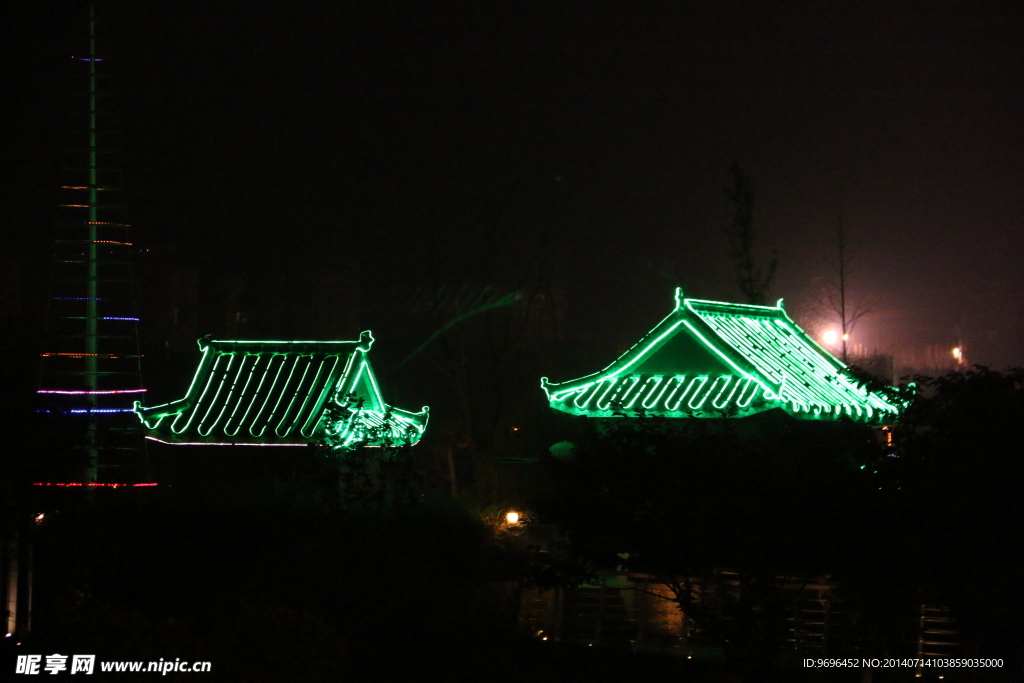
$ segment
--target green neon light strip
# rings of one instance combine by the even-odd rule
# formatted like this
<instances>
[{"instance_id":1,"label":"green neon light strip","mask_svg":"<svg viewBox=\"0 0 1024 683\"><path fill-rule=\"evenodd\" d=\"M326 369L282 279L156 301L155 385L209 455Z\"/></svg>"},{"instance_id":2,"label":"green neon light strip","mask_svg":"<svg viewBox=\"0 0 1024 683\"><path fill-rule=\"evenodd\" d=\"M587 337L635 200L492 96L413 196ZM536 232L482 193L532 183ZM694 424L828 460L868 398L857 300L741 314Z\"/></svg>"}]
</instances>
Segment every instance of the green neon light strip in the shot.
<instances>
[{"instance_id":1,"label":"green neon light strip","mask_svg":"<svg viewBox=\"0 0 1024 683\"><path fill-rule=\"evenodd\" d=\"M606 387L600 397L594 404L596 408L601 409L601 403L615 387L617 383L615 375L607 378L604 383Z\"/></svg>"},{"instance_id":2,"label":"green neon light strip","mask_svg":"<svg viewBox=\"0 0 1024 683\"><path fill-rule=\"evenodd\" d=\"M706 407L724 411L732 405L742 416L781 404L792 412L817 417L848 415L859 420L879 412L896 413L897 409L879 396L859 387L843 373L844 366L812 340L785 314L781 299L776 307L741 305L682 298L682 290L676 290L676 310L657 325L648 335L601 372L559 385L549 383L545 377L541 383L553 407L579 414L639 408L656 411L681 412L684 405L694 412ZM710 377L645 376L641 369L642 363L672 335L681 331L680 327L730 370L731 374Z\"/></svg>"},{"instance_id":3,"label":"green neon light strip","mask_svg":"<svg viewBox=\"0 0 1024 683\"><path fill-rule=\"evenodd\" d=\"M364 360L362 364L362 369L367 377L372 388L374 404L372 408L375 411L384 414L385 406L380 390L373 372L368 363Z\"/></svg>"},{"instance_id":4,"label":"green neon light strip","mask_svg":"<svg viewBox=\"0 0 1024 683\"><path fill-rule=\"evenodd\" d=\"M302 366L302 374L298 379L294 391L290 391L291 398L281 417L275 429L275 434L281 438L286 438L292 430L294 418L293 408L294 408L302 387L305 383L313 362L313 358L306 356L301 356L295 359L293 367L297 367L301 362ZM307 396L303 398L308 398L309 389L307 388Z\"/></svg>"},{"instance_id":5,"label":"green neon light strip","mask_svg":"<svg viewBox=\"0 0 1024 683\"><path fill-rule=\"evenodd\" d=\"M770 398L774 396L774 392L758 378L751 375L737 365L734 361L721 351L702 334L688 321L683 320L683 323L686 327L703 345L714 353L740 376L758 382L765 392L766 397Z\"/></svg>"},{"instance_id":6,"label":"green neon light strip","mask_svg":"<svg viewBox=\"0 0 1024 683\"><path fill-rule=\"evenodd\" d=\"M799 343L802 338L801 334L783 321L745 318L727 318L720 316L706 316L706 322L729 343L740 350L753 361L760 371L776 380L791 371L797 372L797 381L788 383L786 391L780 391L784 398L792 399L800 410L813 412L812 405L822 410L831 403L850 406L859 416L863 397L849 390L826 359ZM767 336L774 348L775 353L766 353L762 345L750 343L753 338L763 342ZM776 358L786 358L791 360L790 366L783 366ZM812 390L808 385L814 386L817 390ZM835 379L826 380L827 376Z\"/></svg>"},{"instance_id":7,"label":"green neon light strip","mask_svg":"<svg viewBox=\"0 0 1024 683\"><path fill-rule=\"evenodd\" d=\"M360 362L355 375L348 383L348 389L347 393L354 393L356 392L366 366L364 362Z\"/></svg>"},{"instance_id":8,"label":"green neon light strip","mask_svg":"<svg viewBox=\"0 0 1024 683\"><path fill-rule=\"evenodd\" d=\"M659 381L652 389L646 399L640 403L642 407L649 410L653 409L660 404L661 398L665 393L671 381L666 381L664 377L660 376L655 378ZM659 386L662 388L654 399L650 401L650 397L654 395Z\"/></svg>"},{"instance_id":9,"label":"green neon light strip","mask_svg":"<svg viewBox=\"0 0 1024 683\"><path fill-rule=\"evenodd\" d=\"M878 397L859 388L839 371L845 366L814 343L788 319L733 317L698 313L728 342L739 349L754 362L760 371L775 378L788 371L796 372L798 381L788 383L786 394L793 402L795 409L806 412L835 413L844 412L852 417L872 416L874 409L895 412L895 408ZM751 341L755 339L763 342L766 336L778 352L769 354L763 346ZM776 358L791 359L791 366L783 366ZM813 390L806 386L805 382L813 386Z\"/></svg>"},{"instance_id":10,"label":"green neon light strip","mask_svg":"<svg viewBox=\"0 0 1024 683\"><path fill-rule=\"evenodd\" d=\"M678 375L671 380L675 382L675 386L669 394L664 403L665 409L671 412L678 411L680 406L685 398L690 389L694 386L695 379L692 379L687 383L685 375ZM684 390L673 406L672 400L681 389Z\"/></svg>"},{"instance_id":11,"label":"green neon light strip","mask_svg":"<svg viewBox=\"0 0 1024 683\"><path fill-rule=\"evenodd\" d=\"M339 356L330 356L332 361L325 380L321 381L318 374L315 383L324 388L319 393L313 406L306 412L307 418L299 428L300 435L306 438L312 437L313 433L323 413L326 402L335 390L338 382L337 373L340 360Z\"/></svg>"},{"instance_id":12,"label":"green neon light strip","mask_svg":"<svg viewBox=\"0 0 1024 683\"><path fill-rule=\"evenodd\" d=\"M559 393L563 401L568 401L577 411L586 412L596 394L602 394L601 399L594 404L594 410L606 412L612 409L627 411L632 410L638 403L645 410L674 413L683 412L681 407L685 401L690 410L700 410L710 398L712 407L722 411L732 403L739 409L748 408L757 394L759 385L750 378L739 378L729 375L718 376L709 384L709 377L705 375L693 377L681 375L670 378L634 376L603 380L598 383L590 383L577 390L575 397L565 392Z\"/></svg>"},{"instance_id":13,"label":"green neon light strip","mask_svg":"<svg viewBox=\"0 0 1024 683\"><path fill-rule=\"evenodd\" d=\"M666 407L674 411L686 410L683 408L684 402L691 402L708 381L708 375L698 375L692 377L687 380L686 376L679 376L680 389L685 387L683 391L675 396L676 400L674 407L669 406L669 401L666 401Z\"/></svg>"},{"instance_id":14,"label":"green neon light strip","mask_svg":"<svg viewBox=\"0 0 1024 683\"><path fill-rule=\"evenodd\" d=\"M143 438L148 440L167 445L180 446L238 446L261 447L304 447L309 445L305 443L255 443L242 441L238 442L229 441L225 442L193 442L167 441L148 435Z\"/></svg>"},{"instance_id":15,"label":"green neon light strip","mask_svg":"<svg viewBox=\"0 0 1024 683\"><path fill-rule=\"evenodd\" d=\"M276 355L270 355L264 367L257 387L246 409L240 424L239 431L244 424L250 424L248 432L251 436L255 436L253 430L259 422L262 412L265 408L271 395L270 387L275 384L283 366L283 357ZM280 360L276 371L267 392L263 392L263 388L266 383L268 377L272 372L275 359ZM259 408L250 420L249 415L261 396L263 396L263 400Z\"/></svg>"},{"instance_id":16,"label":"green neon light strip","mask_svg":"<svg viewBox=\"0 0 1024 683\"><path fill-rule=\"evenodd\" d=\"M257 438L262 438L267 426L272 418L272 411L264 417L271 400L275 395L280 395L274 390L278 385L286 363L285 356L275 355L271 357L271 366L274 360L278 360L277 367L273 374L274 375L264 397L259 409L253 419L249 431L250 435ZM253 399L258 401L258 395Z\"/></svg>"},{"instance_id":17,"label":"green neon light strip","mask_svg":"<svg viewBox=\"0 0 1024 683\"><path fill-rule=\"evenodd\" d=\"M419 414L393 409L385 405L378 383L365 356L374 339L365 331L358 342L257 342L201 341L202 359L185 398L156 408L143 408L136 402L136 411L149 429L157 429L165 417L174 416L167 427L173 435L184 436L177 442L198 443L199 436L225 443L236 443L235 438L245 428L251 438L277 440L302 437L309 440L320 428L335 432L345 441L364 440L366 435L375 438L378 432L393 439L416 442L422 435L427 415L426 407ZM327 400L354 392L365 399L356 419L332 426L322 422ZM190 439L186 434L194 426L197 436Z\"/></svg>"},{"instance_id":18,"label":"green neon light strip","mask_svg":"<svg viewBox=\"0 0 1024 683\"><path fill-rule=\"evenodd\" d=\"M737 399L737 406L742 409L750 406L757 394L761 386L750 378L747 378L743 381L745 382L744 387Z\"/></svg>"},{"instance_id":19,"label":"green neon light strip","mask_svg":"<svg viewBox=\"0 0 1024 683\"><path fill-rule=\"evenodd\" d=\"M212 357L212 364L210 368L206 383L196 402L191 406L189 410L181 414L172 425L172 430L174 430L178 422L184 418L184 425L180 431L183 432L187 430L199 411L201 406L205 405L204 400L207 395L215 385L218 377L222 374L221 365L224 360L223 355L217 354Z\"/></svg>"},{"instance_id":20,"label":"green neon light strip","mask_svg":"<svg viewBox=\"0 0 1024 683\"><path fill-rule=\"evenodd\" d=\"M725 409L733 399L740 385L741 381L732 381L736 378L729 376L724 378L721 388L712 403L712 407L719 409ZM730 388L731 385L731 389L723 402L721 399L723 393Z\"/></svg>"},{"instance_id":21,"label":"green neon light strip","mask_svg":"<svg viewBox=\"0 0 1024 683\"><path fill-rule=\"evenodd\" d=\"M668 338L678 328L682 321L677 321L671 325L668 329L652 341L642 350L628 362L624 365L616 369L612 376L620 376L638 363L648 354L664 340Z\"/></svg>"},{"instance_id":22,"label":"green neon light strip","mask_svg":"<svg viewBox=\"0 0 1024 683\"><path fill-rule=\"evenodd\" d=\"M193 376L185 398L179 401L174 401L147 409L152 415L148 420L140 414L140 418L148 429L156 429L165 417L178 414L177 409L181 406L190 405L190 399L198 388L202 371L209 361L208 357L209 347L200 345L202 356L196 371ZM136 401L137 410L142 410L140 402Z\"/></svg>"},{"instance_id":23,"label":"green neon light strip","mask_svg":"<svg viewBox=\"0 0 1024 683\"><path fill-rule=\"evenodd\" d=\"M639 376L630 376L623 379L629 383L625 391L621 392L621 396L617 401L621 405L623 410L629 410L637 401L642 395L645 395L644 386L650 383L650 378Z\"/></svg>"},{"instance_id":24,"label":"green neon light strip","mask_svg":"<svg viewBox=\"0 0 1024 683\"><path fill-rule=\"evenodd\" d=\"M660 383L660 378L656 377L649 377L645 379L637 376L633 386L637 388L628 402L624 403L623 410L631 410L639 398L649 396ZM643 379L642 383L639 381Z\"/></svg>"},{"instance_id":25,"label":"green neon light strip","mask_svg":"<svg viewBox=\"0 0 1024 683\"><path fill-rule=\"evenodd\" d=\"M831 404L848 405L859 414L863 397L853 390L852 386L847 384L844 377L838 374L835 367L830 364L819 354L815 353L799 342L801 338L797 331L781 320L774 321L778 328L785 330L788 334L781 337L780 342L797 362L796 367L802 370L805 364L812 372L802 371L799 384L793 385L800 389L798 394L803 402L823 407ZM802 382L813 383L817 388L817 393L811 392ZM824 379L830 377L833 378L832 382ZM824 398L826 402L822 402L819 398Z\"/></svg>"},{"instance_id":26,"label":"green neon light strip","mask_svg":"<svg viewBox=\"0 0 1024 683\"><path fill-rule=\"evenodd\" d=\"M282 416L280 410L281 404L284 399L289 393L289 388L293 385L292 381L294 377L297 363L292 359L285 359L290 360L287 377L279 390L275 392L273 385L271 390L276 395L276 399L261 432L261 436L265 433L267 428L271 426L276 420L280 420Z\"/></svg>"},{"instance_id":27,"label":"green neon light strip","mask_svg":"<svg viewBox=\"0 0 1024 683\"><path fill-rule=\"evenodd\" d=\"M258 377L255 390L250 393L243 393L243 396L250 396L244 407L244 411L232 435L237 435L245 426L249 424L249 433L258 420L269 399L270 394L269 389L275 382L283 364L283 357L275 354L269 354L265 357L259 354L254 361L250 376L254 378ZM277 360L277 370L273 368ZM239 400L239 408L242 404L242 400ZM270 378L268 387L268 378Z\"/></svg>"},{"instance_id":28,"label":"green neon light strip","mask_svg":"<svg viewBox=\"0 0 1024 683\"><path fill-rule=\"evenodd\" d=\"M251 350L268 345L309 345L317 347L338 345L340 346L358 344L362 342L348 341L326 341L304 340L289 341L275 340L244 341L234 340L211 340L210 343L220 345L234 345L239 347L239 350ZM288 353L288 349L282 349L281 353ZM370 349L364 349L357 347L358 350L368 351ZM370 341L374 341L371 336Z\"/></svg>"},{"instance_id":29,"label":"green neon light strip","mask_svg":"<svg viewBox=\"0 0 1024 683\"><path fill-rule=\"evenodd\" d=\"M558 401L562 400L568 396L574 394L581 395L584 390L593 386L597 382L588 382L588 383L566 389L563 389L553 394L549 394L549 400L554 400ZM543 382L541 387L544 388Z\"/></svg>"},{"instance_id":30,"label":"green neon light strip","mask_svg":"<svg viewBox=\"0 0 1024 683\"><path fill-rule=\"evenodd\" d=\"M741 412L750 406L761 387L754 380L730 375L720 375L713 377L706 375L693 376L679 375L669 378L660 375L647 377L635 375L589 384L578 390L575 396L559 392L570 411L585 415L591 404L596 412L605 413L633 410L638 404L642 409L662 413L686 413L690 411L698 411L709 405L716 410L725 410L732 406ZM597 402L590 403L599 392L602 396Z\"/></svg>"},{"instance_id":31,"label":"green neon light strip","mask_svg":"<svg viewBox=\"0 0 1024 683\"><path fill-rule=\"evenodd\" d=\"M709 377L707 376L696 377L694 381L700 380L700 384L696 388L691 394L691 398L687 405L692 409L697 410L701 408L710 394L710 390L714 387L714 383L708 386ZM701 398L700 394L701 390L705 388L706 385L708 389ZM700 398L700 399L696 404L693 402Z\"/></svg>"},{"instance_id":32,"label":"green neon light strip","mask_svg":"<svg viewBox=\"0 0 1024 683\"><path fill-rule=\"evenodd\" d=\"M578 384L567 389L567 393L574 393L585 386L589 386L591 381L595 383L600 383L608 379L613 379L623 374L642 360L656 348L660 343L671 335L681 323L677 321L651 341L642 340L628 350L618 359L601 371L580 379L589 381L582 385ZM640 351L627 362L619 366L621 360L631 355L640 344L644 345ZM653 329L652 333L669 320L675 316L671 313ZM548 393L549 400L559 400L557 396Z\"/></svg>"},{"instance_id":33,"label":"green neon light strip","mask_svg":"<svg viewBox=\"0 0 1024 683\"><path fill-rule=\"evenodd\" d=\"M591 400L599 390L605 380L597 381L585 385L575 399L573 404L580 409L585 410L589 404ZM587 398L582 403L579 401L585 397ZM571 390L566 394L571 393Z\"/></svg>"},{"instance_id":34,"label":"green neon light strip","mask_svg":"<svg viewBox=\"0 0 1024 683\"><path fill-rule=\"evenodd\" d=\"M247 368L248 356L234 354L238 367L234 377L228 388L227 396L216 419L211 426L211 431L218 426L227 413L227 422L224 426L225 430L233 415L237 412L237 407L252 376L251 369Z\"/></svg>"},{"instance_id":35,"label":"green neon light strip","mask_svg":"<svg viewBox=\"0 0 1024 683\"><path fill-rule=\"evenodd\" d=\"M216 424L223 415L238 377L242 365L240 362L233 376L231 371L236 359L234 354L229 354L228 359L228 364L221 376L217 389L206 411L197 428L197 432L203 436L208 436ZM210 415L219 404L220 408L216 416L211 422ZM227 398L224 402L219 399L224 392L227 385ZM203 429L207 424L206 431Z\"/></svg>"},{"instance_id":36,"label":"green neon light strip","mask_svg":"<svg viewBox=\"0 0 1024 683\"><path fill-rule=\"evenodd\" d=\"M299 406L293 424L292 429L298 428L300 432L306 421L308 421L308 417L302 417L309 415L311 406L316 404L325 392L324 390L330 385L324 381L324 377L329 377L333 368L333 363L328 367L328 358L321 358L318 363L316 371L307 389L305 398ZM301 420L302 424L298 424Z\"/></svg>"},{"instance_id":37,"label":"green neon light strip","mask_svg":"<svg viewBox=\"0 0 1024 683\"><path fill-rule=\"evenodd\" d=\"M305 369L308 364L302 364L302 355L294 358L289 357L290 365L288 376L280 391L267 425L275 433L287 419L287 411L296 393L300 391L302 375L300 365ZM288 406L284 405L287 401Z\"/></svg>"},{"instance_id":38,"label":"green neon light strip","mask_svg":"<svg viewBox=\"0 0 1024 683\"><path fill-rule=\"evenodd\" d=\"M707 315L705 322L735 348L737 347L754 363L755 367L773 382L781 383L786 368L777 361L776 354L761 353L763 341L759 344L752 343L753 339L759 338L763 340L765 331L772 332L771 328L765 329L755 321L746 318L739 324L734 320L726 319ZM768 334L771 338L770 343L776 346L784 346L784 342L773 334ZM755 329L736 329L745 326Z\"/></svg>"},{"instance_id":39,"label":"green neon light strip","mask_svg":"<svg viewBox=\"0 0 1024 683\"><path fill-rule=\"evenodd\" d=\"M252 400L250 400L240 418L236 420L242 407L242 397L246 396L249 388L256 373L260 368L260 362L263 356L257 356L248 371L245 383L239 395L239 400L236 402L224 428L225 435L232 437L236 436L240 429L249 408L252 404Z\"/></svg>"},{"instance_id":40,"label":"green neon light strip","mask_svg":"<svg viewBox=\"0 0 1024 683\"><path fill-rule=\"evenodd\" d=\"M621 403L619 396L629 392L627 384L631 378L625 378L620 382L612 382L602 398L597 401L595 405L599 410L607 410L613 402ZM602 402L609 393L611 394L602 406ZM634 378L634 384L640 379Z\"/></svg>"},{"instance_id":41,"label":"green neon light strip","mask_svg":"<svg viewBox=\"0 0 1024 683\"><path fill-rule=\"evenodd\" d=\"M179 414L171 424L171 431L179 435L187 429L195 415L195 410L191 409ZM192 406L201 404L204 398L215 378L218 366L222 357L218 354L213 360L205 385L197 400ZM184 423L179 430L178 422L185 418Z\"/></svg>"}]
</instances>

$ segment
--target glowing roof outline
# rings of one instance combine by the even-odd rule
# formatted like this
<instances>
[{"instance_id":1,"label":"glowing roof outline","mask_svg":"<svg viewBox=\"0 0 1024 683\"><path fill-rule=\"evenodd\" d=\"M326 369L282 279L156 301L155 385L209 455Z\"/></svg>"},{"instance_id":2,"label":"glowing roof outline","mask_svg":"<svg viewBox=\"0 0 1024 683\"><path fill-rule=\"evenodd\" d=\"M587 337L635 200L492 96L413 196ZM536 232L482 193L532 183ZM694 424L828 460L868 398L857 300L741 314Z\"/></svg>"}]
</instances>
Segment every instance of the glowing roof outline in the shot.
<instances>
[{"instance_id":1,"label":"glowing roof outline","mask_svg":"<svg viewBox=\"0 0 1024 683\"><path fill-rule=\"evenodd\" d=\"M414 444L423 436L430 410L425 406L417 413L386 405L367 356L374 340L370 331L364 331L356 341L317 341L197 340L202 356L185 397L169 403L145 408L137 401L134 408L154 441L179 445L263 445L298 446L325 442L344 448L362 444L372 446Z\"/></svg>"},{"instance_id":2,"label":"glowing roof outline","mask_svg":"<svg viewBox=\"0 0 1024 683\"><path fill-rule=\"evenodd\" d=\"M553 409L591 417L619 417L642 414L675 417L741 417L778 407L800 419L836 419L843 416L862 421L880 421L899 413L899 408L881 395L866 390L845 372L846 366L805 333L785 312L782 299L773 307L684 298L682 288L675 289L675 309L638 342L601 371L557 384L542 377L541 384ZM691 340L686 357L658 353L681 335Z\"/></svg>"}]
</instances>

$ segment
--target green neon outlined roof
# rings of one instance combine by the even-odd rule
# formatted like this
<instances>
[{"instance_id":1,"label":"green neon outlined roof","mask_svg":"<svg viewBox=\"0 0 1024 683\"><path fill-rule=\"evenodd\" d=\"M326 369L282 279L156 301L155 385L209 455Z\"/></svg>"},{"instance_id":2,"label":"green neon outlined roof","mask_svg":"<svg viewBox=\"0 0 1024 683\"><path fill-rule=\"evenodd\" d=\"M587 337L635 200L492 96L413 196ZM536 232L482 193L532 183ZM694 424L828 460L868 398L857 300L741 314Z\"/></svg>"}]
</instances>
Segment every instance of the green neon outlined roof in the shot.
<instances>
[{"instance_id":1,"label":"green neon outlined roof","mask_svg":"<svg viewBox=\"0 0 1024 683\"><path fill-rule=\"evenodd\" d=\"M153 440L174 444L275 445L304 445L326 441L346 446L362 443L369 445L414 444L421 438L429 415L426 406L419 412L406 411L386 405L367 356L374 340L370 332L363 332L357 341L232 341L201 339L198 344L203 355L185 397L164 405L143 408L138 402L135 409Z\"/></svg>"},{"instance_id":2,"label":"green neon outlined roof","mask_svg":"<svg viewBox=\"0 0 1024 683\"><path fill-rule=\"evenodd\" d=\"M866 391L845 373L846 366L820 346L786 315L781 299L776 307L739 304L684 298L681 289L676 290L676 308L643 338L603 370L574 380L554 384L544 377L540 382L553 409L593 417L616 417L639 413L672 417L741 417L777 407L803 419L835 419L843 416L862 421L881 420L896 414L899 409L877 393Z\"/></svg>"}]
</instances>

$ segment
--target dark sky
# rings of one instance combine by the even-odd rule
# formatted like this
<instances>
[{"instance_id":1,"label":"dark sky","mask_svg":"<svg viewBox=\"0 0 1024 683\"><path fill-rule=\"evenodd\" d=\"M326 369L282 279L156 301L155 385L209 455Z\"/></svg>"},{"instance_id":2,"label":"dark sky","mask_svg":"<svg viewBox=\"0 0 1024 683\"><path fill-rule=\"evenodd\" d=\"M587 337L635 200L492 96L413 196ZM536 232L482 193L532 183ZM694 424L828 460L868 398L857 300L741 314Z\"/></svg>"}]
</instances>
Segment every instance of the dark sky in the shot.
<instances>
[{"instance_id":1,"label":"dark sky","mask_svg":"<svg viewBox=\"0 0 1024 683\"><path fill-rule=\"evenodd\" d=\"M143 242L201 250L210 262L271 264L283 255L321 259L342 251L360 257L367 271L409 281L480 280L510 281L540 271L566 292L578 335L599 332L632 341L669 311L675 283L698 295L739 300L722 228L729 216L723 192L730 163L739 162L756 181L755 227L763 260L776 248L781 264L772 294L800 314L814 299L841 213L854 247L853 296L879 302L857 329L854 341L891 352L964 340L973 363L1024 364L1024 233L1024 46L1020 2L707 3L603 3L584 9L556 3L251 2L106 2L105 65L113 75L133 219ZM33 255L48 238L76 64L67 57L81 49L82 1L18 0L5 8L7 124L3 132L5 230L15 235L14 248Z\"/></svg>"}]
</instances>

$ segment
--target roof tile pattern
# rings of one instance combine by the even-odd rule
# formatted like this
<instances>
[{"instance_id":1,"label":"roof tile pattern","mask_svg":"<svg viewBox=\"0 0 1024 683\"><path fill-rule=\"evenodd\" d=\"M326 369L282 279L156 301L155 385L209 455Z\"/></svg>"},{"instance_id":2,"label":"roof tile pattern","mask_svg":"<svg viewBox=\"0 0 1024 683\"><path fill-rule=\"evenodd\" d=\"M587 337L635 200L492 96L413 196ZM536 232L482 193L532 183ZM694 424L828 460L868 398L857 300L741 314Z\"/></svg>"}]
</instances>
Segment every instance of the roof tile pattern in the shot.
<instances>
[{"instance_id":1,"label":"roof tile pattern","mask_svg":"<svg viewBox=\"0 0 1024 683\"><path fill-rule=\"evenodd\" d=\"M777 307L743 305L683 298L681 289L676 292L676 309L635 345L601 372L563 383L541 382L553 409L592 417L619 417L642 414L676 417L741 417L777 407L802 419L836 419L843 416L862 421L882 420L899 412L897 406L857 385L844 370L846 366L815 342L787 316L780 301Z\"/></svg>"},{"instance_id":2,"label":"roof tile pattern","mask_svg":"<svg viewBox=\"0 0 1024 683\"><path fill-rule=\"evenodd\" d=\"M367 356L374 338L365 331L357 342L292 342L199 340L203 355L186 397L170 403L146 408L137 403L135 410L154 440L177 444L302 445L326 441L345 447L359 443L374 445L417 442L427 421L427 408L415 414L385 405Z\"/></svg>"}]
</instances>

